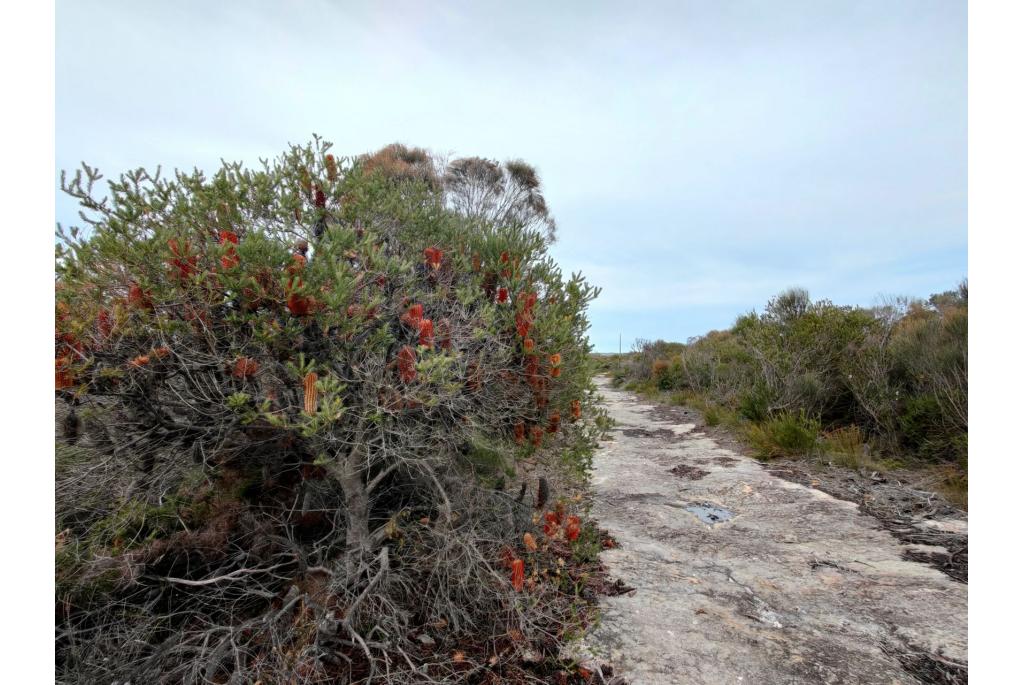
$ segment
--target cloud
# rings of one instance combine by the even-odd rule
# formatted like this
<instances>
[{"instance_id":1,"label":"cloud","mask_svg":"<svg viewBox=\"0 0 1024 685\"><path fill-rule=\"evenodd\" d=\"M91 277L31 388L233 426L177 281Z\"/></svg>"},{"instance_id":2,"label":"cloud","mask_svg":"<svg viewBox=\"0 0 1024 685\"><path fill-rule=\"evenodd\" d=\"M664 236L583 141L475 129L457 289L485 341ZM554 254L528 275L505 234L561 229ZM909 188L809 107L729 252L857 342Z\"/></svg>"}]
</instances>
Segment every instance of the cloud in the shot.
<instances>
[{"instance_id":1,"label":"cloud","mask_svg":"<svg viewBox=\"0 0 1024 685\"><path fill-rule=\"evenodd\" d=\"M554 253L566 271L582 269L604 292L594 307L593 338L609 345L632 311L638 326L655 338L700 333L699 326L721 325L788 285L805 285L817 296L862 302L885 290L920 295L950 287L966 273L966 10L963 3L920 0L843 3L775 2L596 4L583 13L570 4L531 2L487 6L471 3L206 2L153 3L60 0L57 11L57 168L70 168L85 159L110 175L139 165L213 169L221 158L255 164L316 132L334 142L340 154L358 154L397 140L444 152L525 159L537 166L561 235ZM58 221L75 223L74 204L58 197Z\"/></svg>"}]
</instances>

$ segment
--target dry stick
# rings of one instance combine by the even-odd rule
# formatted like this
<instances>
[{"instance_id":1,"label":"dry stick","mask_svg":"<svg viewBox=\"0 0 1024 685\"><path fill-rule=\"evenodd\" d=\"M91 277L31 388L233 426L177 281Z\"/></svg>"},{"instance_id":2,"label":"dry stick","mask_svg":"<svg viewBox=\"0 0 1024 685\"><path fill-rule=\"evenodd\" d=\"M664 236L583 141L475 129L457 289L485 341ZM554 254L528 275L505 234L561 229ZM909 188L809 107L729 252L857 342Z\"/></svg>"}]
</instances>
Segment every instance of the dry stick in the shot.
<instances>
[{"instance_id":1,"label":"dry stick","mask_svg":"<svg viewBox=\"0 0 1024 685\"><path fill-rule=\"evenodd\" d=\"M203 586L226 580L232 580L242 575L269 572L286 565L284 564L279 564L274 566L264 568L244 569L239 569L220 576L201 580L192 580L180 578L168 577L147 576L148 579L159 580L190 586Z\"/></svg>"}]
</instances>

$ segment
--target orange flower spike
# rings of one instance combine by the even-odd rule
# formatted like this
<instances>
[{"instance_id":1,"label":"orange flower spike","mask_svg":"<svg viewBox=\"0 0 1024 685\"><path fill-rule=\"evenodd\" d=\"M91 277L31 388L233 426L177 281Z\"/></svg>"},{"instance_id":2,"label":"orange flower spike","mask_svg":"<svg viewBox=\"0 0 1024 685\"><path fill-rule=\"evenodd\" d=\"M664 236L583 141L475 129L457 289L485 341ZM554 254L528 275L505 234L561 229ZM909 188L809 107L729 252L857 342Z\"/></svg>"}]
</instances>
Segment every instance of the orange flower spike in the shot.
<instances>
[{"instance_id":1,"label":"orange flower spike","mask_svg":"<svg viewBox=\"0 0 1024 685\"><path fill-rule=\"evenodd\" d=\"M434 340L434 328L432 320L424 318L419 321L419 345L432 348Z\"/></svg>"},{"instance_id":2,"label":"orange flower spike","mask_svg":"<svg viewBox=\"0 0 1024 685\"><path fill-rule=\"evenodd\" d=\"M512 563L511 574L511 583L514 589L518 592L522 591L525 579L525 562L521 559L516 558Z\"/></svg>"},{"instance_id":3,"label":"orange flower spike","mask_svg":"<svg viewBox=\"0 0 1024 685\"><path fill-rule=\"evenodd\" d=\"M290 275L294 276L303 271L307 263L306 257L300 253L293 253L291 256L291 263L286 268L286 272Z\"/></svg>"},{"instance_id":4,"label":"orange flower spike","mask_svg":"<svg viewBox=\"0 0 1024 685\"><path fill-rule=\"evenodd\" d=\"M259 368L258 362L248 357L241 357L235 361L232 373L233 377L244 380L255 375Z\"/></svg>"},{"instance_id":5,"label":"orange flower spike","mask_svg":"<svg viewBox=\"0 0 1024 685\"><path fill-rule=\"evenodd\" d=\"M235 232L227 230L221 230L219 233L219 241L221 245L229 245L225 255L221 257L221 265L226 271L238 266L240 262L234 246L239 243L239 238Z\"/></svg>"},{"instance_id":6,"label":"orange flower spike","mask_svg":"<svg viewBox=\"0 0 1024 685\"><path fill-rule=\"evenodd\" d=\"M551 537L556 537L560 531L561 517L555 512L550 511L545 513L544 518L545 522L543 529L546 536Z\"/></svg>"},{"instance_id":7,"label":"orange flower spike","mask_svg":"<svg viewBox=\"0 0 1024 685\"><path fill-rule=\"evenodd\" d=\"M527 353L533 353L535 346L535 341L531 338L527 338L523 340L524 350Z\"/></svg>"},{"instance_id":8,"label":"orange flower spike","mask_svg":"<svg viewBox=\"0 0 1024 685\"><path fill-rule=\"evenodd\" d=\"M509 293L507 288L503 287L499 287L497 291L497 299L498 303L506 303L509 298Z\"/></svg>"},{"instance_id":9,"label":"orange flower spike","mask_svg":"<svg viewBox=\"0 0 1024 685\"><path fill-rule=\"evenodd\" d=\"M530 532L526 532L523 537L524 546L530 551L533 552L537 551L538 547L537 543L534 537Z\"/></svg>"},{"instance_id":10,"label":"orange flower spike","mask_svg":"<svg viewBox=\"0 0 1024 685\"><path fill-rule=\"evenodd\" d=\"M580 400L573 400L571 403L571 415L574 421L580 419L582 415L582 409Z\"/></svg>"},{"instance_id":11,"label":"orange flower spike","mask_svg":"<svg viewBox=\"0 0 1024 685\"><path fill-rule=\"evenodd\" d=\"M61 390L73 386L73 379L69 369L70 365L70 359L66 356L55 358L55 390Z\"/></svg>"},{"instance_id":12,"label":"orange flower spike","mask_svg":"<svg viewBox=\"0 0 1024 685\"><path fill-rule=\"evenodd\" d=\"M424 256L426 264L435 270L440 268L443 257L443 253L440 249L432 247L424 249Z\"/></svg>"},{"instance_id":13,"label":"orange flower spike","mask_svg":"<svg viewBox=\"0 0 1024 685\"><path fill-rule=\"evenodd\" d=\"M568 516L565 530L566 534L566 539L571 542L577 540L580 534L580 518L574 515Z\"/></svg>"},{"instance_id":14,"label":"orange flower spike","mask_svg":"<svg viewBox=\"0 0 1024 685\"><path fill-rule=\"evenodd\" d=\"M549 418L548 433L555 433L558 431L560 424L560 413L557 409L551 413Z\"/></svg>"},{"instance_id":15,"label":"orange flower spike","mask_svg":"<svg viewBox=\"0 0 1024 685\"><path fill-rule=\"evenodd\" d=\"M161 346L152 350L151 354L157 358L157 359L161 359L166 356L171 352L170 348L166 346Z\"/></svg>"},{"instance_id":16,"label":"orange flower spike","mask_svg":"<svg viewBox=\"0 0 1024 685\"><path fill-rule=\"evenodd\" d=\"M113 322L109 311L105 309L101 309L97 316L97 328L101 339L106 339L111 335L113 328Z\"/></svg>"},{"instance_id":17,"label":"orange flower spike","mask_svg":"<svg viewBox=\"0 0 1024 685\"><path fill-rule=\"evenodd\" d=\"M297 294L291 294L287 302L287 306L292 315L299 317L308 315L313 303L312 298L304 297Z\"/></svg>"},{"instance_id":18,"label":"orange flower spike","mask_svg":"<svg viewBox=\"0 0 1024 685\"><path fill-rule=\"evenodd\" d=\"M514 438L516 444L521 445L525 442L525 423L521 421L514 426Z\"/></svg>"},{"instance_id":19,"label":"orange flower spike","mask_svg":"<svg viewBox=\"0 0 1024 685\"><path fill-rule=\"evenodd\" d=\"M539 426L535 426L531 428L531 442L534 447L540 447L542 442L543 436L543 430Z\"/></svg>"},{"instance_id":20,"label":"orange flower spike","mask_svg":"<svg viewBox=\"0 0 1024 685\"><path fill-rule=\"evenodd\" d=\"M412 304L401 317L401 321L410 328L419 329L420 321L423 317L423 304Z\"/></svg>"},{"instance_id":21,"label":"orange flower spike","mask_svg":"<svg viewBox=\"0 0 1024 685\"><path fill-rule=\"evenodd\" d=\"M149 364L150 362L150 355L139 355L128 362L131 367L140 368Z\"/></svg>"},{"instance_id":22,"label":"orange flower spike","mask_svg":"<svg viewBox=\"0 0 1024 685\"><path fill-rule=\"evenodd\" d=\"M438 342L440 347L445 350L451 350L451 327L449 321L443 318L438 325Z\"/></svg>"},{"instance_id":23,"label":"orange flower spike","mask_svg":"<svg viewBox=\"0 0 1024 685\"><path fill-rule=\"evenodd\" d=\"M152 300L148 291L144 291L138 283L132 282L129 287L128 296L128 304L132 306L149 310L153 310L153 305Z\"/></svg>"},{"instance_id":24,"label":"orange flower spike","mask_svg":"<svg viewBox=\"0 0 1024 685\"><path fill-rule=\"evenodd\" d=\"M318 375L314 372L310 372L305 375L303 382L304 394L304 409L306 413L311 415L316 414L318 402L318 394L316 386L318 379Z\"/></svg>"},{"instance_id":25,"label":"orange flower spike","mask_svg":"<svg viewBox=\"0 0 1024 685\"><path fill-rule=\"evenodd\" d=\"M333 182L337 180L338 172L336 160L332 154L327 154L325 157L325 166L327 171L328 179Z\"/></svg>"},{"instance_id":26,"label":"orange flower spike","mask_svg":"<svg viewBox=\"0 0 1024 685\"><path fill-rule=\"evenodd\" d=\"M532 326L532 317L525 313L518 313L515 317L515 326L518 334L523 338L527 337Z\"/></svg>"},{"instance_id":27,"label":"orange flower spike","mask_svg":"<svg viewBox=\"0 0 1024 685\"><path fill-rule=\"evenodd\" d=\"M549 356L551 366L556 367L561 364L561 353L556 353Z\"/></svg>"},{"instance_id":28,"label":"orange flower spike","mask_svg":"<svg viewBox=\"0 0 1024 685\"><path fill-rule=\"evenodd\" d=\"M400 378L405 383L410 383L415 380L417 374L415 366L416 364L416 354L415 349L407 345L401 348L398 357L398 366Z\"/></svg>"},{"instance_id":29,"label":"orange flower spike","mask_svg":"<svg viewBox=\"0 0 1024 685\"><path fill-rule=\"evenodd\" d=\"M561 367L557 366L550 369L550 375L552 378L556 378L560 377L561 373Z\"/></svg>"}]
</instances>

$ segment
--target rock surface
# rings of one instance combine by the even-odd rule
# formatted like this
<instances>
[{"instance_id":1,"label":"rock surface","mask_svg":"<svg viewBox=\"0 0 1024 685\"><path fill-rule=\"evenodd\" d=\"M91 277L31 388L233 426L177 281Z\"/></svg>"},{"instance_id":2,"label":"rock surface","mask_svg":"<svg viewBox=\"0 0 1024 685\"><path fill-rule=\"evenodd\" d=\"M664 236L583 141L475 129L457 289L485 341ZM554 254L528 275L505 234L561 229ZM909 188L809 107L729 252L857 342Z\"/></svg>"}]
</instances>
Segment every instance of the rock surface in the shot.
<instances>
[{"instance_id":1,"label":"rock surface","mask_svg":"<svg viewBox=\"0 0 1024 685\"><path fill-rule=\"evenodd\" d=\"M602 620L580 645L584 661L607 662L633 685L753 683L875 683L966 682L967 636L967 586L926 565L902 558L905 547L853 504L769 474L759 462L726 449L695 429L696 415L681 409L648 405L631 393L614 390L603 377L598 381L616 428L595 456L593 516L620 544L601 554L611 576L637 589L634 593L602 599ZM708 524L696 516L708 508L733 515ZM941 672L942 680L931 680L932 671Z\"/></svg>"}]
</instances>

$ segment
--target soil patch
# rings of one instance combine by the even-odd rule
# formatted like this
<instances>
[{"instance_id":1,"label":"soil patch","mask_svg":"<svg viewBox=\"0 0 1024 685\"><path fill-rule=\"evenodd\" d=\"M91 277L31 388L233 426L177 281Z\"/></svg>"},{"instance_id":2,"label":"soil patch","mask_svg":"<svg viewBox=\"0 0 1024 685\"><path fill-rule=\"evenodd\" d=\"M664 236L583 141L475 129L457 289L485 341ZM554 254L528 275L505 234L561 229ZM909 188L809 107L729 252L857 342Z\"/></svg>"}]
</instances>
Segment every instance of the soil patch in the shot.
<instances>
[{"instance_id":1,"label":"soil patch","mask_svg":"<svg viewBox=\"0 0 1024 685\"><path fill-rule=\"evenodd\" d=\"M708 475L709 472L697 467L681 464L672 468L669 472L677 476L678 477L690 480L698 480Z\"/></svg>"},{"instance_id":2,"label":"soil patch","mask_svg":"<svg viewBox=\"0 0 1024 685\"><path fill-rule=\"evenodd\" d=\"M625 437L642 438L674 443L680 442L686 439L686 435L680 435L669 429L656 429L630 428L620 430Z\"/></svg>"}]
</instances>

